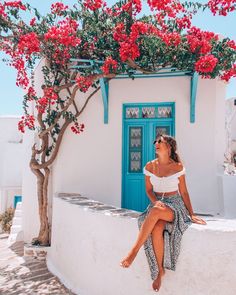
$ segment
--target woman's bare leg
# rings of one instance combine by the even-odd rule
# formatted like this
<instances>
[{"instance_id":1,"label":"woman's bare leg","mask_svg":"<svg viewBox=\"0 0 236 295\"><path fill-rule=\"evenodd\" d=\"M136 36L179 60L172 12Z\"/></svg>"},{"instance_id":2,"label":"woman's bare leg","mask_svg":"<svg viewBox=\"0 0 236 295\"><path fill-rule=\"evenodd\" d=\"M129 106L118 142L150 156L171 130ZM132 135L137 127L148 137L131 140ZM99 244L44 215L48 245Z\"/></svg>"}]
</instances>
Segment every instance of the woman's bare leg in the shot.
<instances>
[{"instance_id":1,"label":"woman's bare leg","mask_svg":"<svg viewBox=\"0 0 236 295\"><path fill-rule=\"evenodd\" d=\"M124 267L129 267L130 265L133 261L137 254L139 250L147 239L148 237L151 233L154 227L158 220L163 220L171 222L174 218L174 214L172 210L169 207L165 206L167 207L154 206L150 211L148 215L144 221L140 229L140 231L137 239L134 245L126 258L121 261L120 265Z\"/></svg>"},{"instance_id":2,"label":"woman's bare leg","mask_svg":"<svg viewBox=\"0 0 236 295\"><path fill-rule=\"evenodd\" d=\"M164 243L163 232L166 222L167 221L159 220L156 224L152 232L152 241L153 247L155 254L159 270L159 273L157 277L153 282L152 286L154 290L159 291L161 284L161 279L164 274L163 262L164 250Z\"/></svg>"}]
</instances>

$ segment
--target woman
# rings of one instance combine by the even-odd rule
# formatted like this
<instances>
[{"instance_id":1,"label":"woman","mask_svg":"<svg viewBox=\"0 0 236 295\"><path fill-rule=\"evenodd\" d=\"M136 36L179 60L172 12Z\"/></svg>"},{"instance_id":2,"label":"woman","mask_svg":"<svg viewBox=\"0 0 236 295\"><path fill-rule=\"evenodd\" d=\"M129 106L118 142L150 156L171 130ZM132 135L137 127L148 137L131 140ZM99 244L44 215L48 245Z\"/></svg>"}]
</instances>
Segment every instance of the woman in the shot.
<instances>
[{"instance_id":1,"label":"woman","mask_svg":"<svg viewBox=\"0 0 236 295\"><path fill-rule=\"evenodd\" d=\"M159 291L161 284L161 279L165 272L165 268L175 270L176 264L180 249L180 244L183 233L192 222L200 224L206 224L206 222L194 214L185 181L185 168L182 164L176 151L177 147L176 141L173 137L166 135L159 135L154 142L155 145L157 158L150 162L148 162L144 168L146 192L151 202L145 211L139 216L138 221L140 231L137 240L126 258L121 261L121 266L125 267L129 267L135 258L139 250L143 244L149 265L153 282L152 286L155 291Z\"/></svg>"}]
</instances>

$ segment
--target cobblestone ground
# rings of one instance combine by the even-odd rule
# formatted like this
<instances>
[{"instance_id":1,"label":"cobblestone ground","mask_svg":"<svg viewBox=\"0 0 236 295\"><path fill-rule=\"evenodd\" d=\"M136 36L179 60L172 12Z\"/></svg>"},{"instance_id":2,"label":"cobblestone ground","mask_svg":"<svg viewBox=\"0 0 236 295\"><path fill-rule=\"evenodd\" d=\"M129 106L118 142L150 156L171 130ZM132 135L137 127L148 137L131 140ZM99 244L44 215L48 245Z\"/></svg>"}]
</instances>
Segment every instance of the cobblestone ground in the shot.
<instances>
[{"instance_id":1,"label":"cobblestone ground","mask_svg":"<svg viewBox=\"0 0 236 295\"><path fill-rule=\"evenodd\" d=\"M53 274L47 269L46 262L35 259L32 257L23 257L23 242L18 242L14 244L8 248L7 244L7 240L8 236L4 234L0 234L0 295L22 295L29 294L33 295L38 294L55 294L60 295L64 294L73 295L75 294L65 288Z\"/></svg>"}]
</instances>

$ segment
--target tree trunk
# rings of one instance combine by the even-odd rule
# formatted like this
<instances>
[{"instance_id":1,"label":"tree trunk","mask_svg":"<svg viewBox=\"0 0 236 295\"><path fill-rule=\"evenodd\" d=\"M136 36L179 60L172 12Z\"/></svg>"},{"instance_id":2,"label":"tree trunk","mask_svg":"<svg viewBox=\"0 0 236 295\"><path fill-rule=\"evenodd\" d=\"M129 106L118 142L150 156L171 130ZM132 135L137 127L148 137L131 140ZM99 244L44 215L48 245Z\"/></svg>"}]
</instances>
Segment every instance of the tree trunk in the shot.
<instances>
[{"instance_id":1,"label":"tree trunk","mask_svg":"<svg viewBox=\"0 0 236 295\"><path fill-rule=\"evenodd\" d=\"M67 128L72 122L74 120L66 118L59 131L56 141L56 144L49 157L46 152L49 147L49 134L51 137L51 131L55 124L51 124L47 129L42 118L42 114L38 113L37 119L40 126L42 130L38 137L41 142L41 148L38 150L35 143L32 148L32 153L30 162L30 166L31 170L35 175L37 179L37 188L38 204L40 223L40 228L39 233L37 237L33 239L32 244L39 245L50 245L50 238L51 236L49 223L48 218L48 185L50 173L49 167L54 164L53 163L56 158L64 134ZM76 113L75 116L77 119L84 110L89 101L100 89L98 86L87 98L84 104L80 110L75 104ZM68 91L70 96L70 103L65 106L63 111L66 111L69 106L74 103L74 99L77 92L79 88L75 86L72 92ZM60 117L56 118L56 123L57 123ZM113 76L108 78L109 81ZM63 112L59 115L61 116Z\"/></svg>"},{"instance_id":2,"label":"tree trunk","mask_svg":"<svg viewBox=\"0 0 236 295\"><path fill-rule=\"evenodd\" d=\"M48 201L47 197L48 189L48 181L50 173L50 169L48 168L44 168L44 173L39 169L32 169L31 167L32 172L36 175L37 179L37 188L38 204L40 223L40 228L39 232L38 237L34 238L32 242L32 244L38 244L46 246L50 245L50 238L49 240L50 234L49 228L48 213Z\"/></svg>"}]
</instances>

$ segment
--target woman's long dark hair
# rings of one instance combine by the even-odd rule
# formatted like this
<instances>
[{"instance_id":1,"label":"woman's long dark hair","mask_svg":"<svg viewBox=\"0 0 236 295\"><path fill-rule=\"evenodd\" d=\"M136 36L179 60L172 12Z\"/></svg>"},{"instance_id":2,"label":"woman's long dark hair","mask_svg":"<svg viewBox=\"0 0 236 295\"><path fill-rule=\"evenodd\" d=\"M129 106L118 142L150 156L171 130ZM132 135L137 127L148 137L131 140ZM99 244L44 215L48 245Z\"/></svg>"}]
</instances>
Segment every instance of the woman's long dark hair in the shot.
<instances>
[{"instance_id":1,"label":"woman's long dark hair","mask_svg":"<svg viewBox=\"0 0 236 295\"><path fill-rule=\"evenodd\" d=\"M170 158L174 160L175 162L180 163L181 161L179 156L177 152L177 143L174 137L170 136L171 135L162 134L158 134L157 139L160 139L158 138L163 137L164 140L170 145L171 149L171 151ZM158 155L157 156L158 158Z\"/></svg>"}]
</instances>

